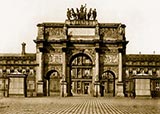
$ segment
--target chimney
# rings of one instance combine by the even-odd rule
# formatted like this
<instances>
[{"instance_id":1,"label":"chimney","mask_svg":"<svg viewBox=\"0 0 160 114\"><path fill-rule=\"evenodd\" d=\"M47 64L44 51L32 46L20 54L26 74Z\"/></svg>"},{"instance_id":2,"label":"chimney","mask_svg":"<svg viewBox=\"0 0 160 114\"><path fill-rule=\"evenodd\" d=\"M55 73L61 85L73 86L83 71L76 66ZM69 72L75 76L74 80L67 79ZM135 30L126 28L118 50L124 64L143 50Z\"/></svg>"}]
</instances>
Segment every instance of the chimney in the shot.
<instances>
[{"instance_id":1,"label":"chimney","mask_svg":"<svg viewBox=\"0 0 160 114\"><path fill-rule=\"evenodd\" d=\"M153 51L153 54L155 54L155 51Z\"/></svg>"},{"instance_id":2,"label":"chimney","mask_svg":"<svg viewBox=\"0 0 160 114\"><path fill-rule=\"evenodd\" d=\"M26 43L23 42L22 45L22 50L21 54L24 55L26 54L25 49Z\"/></svg>"}]
</instances>

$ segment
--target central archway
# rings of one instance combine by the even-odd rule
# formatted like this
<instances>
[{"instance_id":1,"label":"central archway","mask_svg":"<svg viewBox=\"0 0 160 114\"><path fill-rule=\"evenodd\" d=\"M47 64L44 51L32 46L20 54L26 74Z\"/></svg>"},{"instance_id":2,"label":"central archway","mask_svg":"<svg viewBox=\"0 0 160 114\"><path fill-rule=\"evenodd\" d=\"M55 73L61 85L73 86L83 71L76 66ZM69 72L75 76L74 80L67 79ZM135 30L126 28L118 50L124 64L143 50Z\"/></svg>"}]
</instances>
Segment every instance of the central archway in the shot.
<instances>
[{"instance_id":1,"label":"central archway","mask_svg":"<svg viewBox=\"0 0 160 114\"><path fill-rule=\"evenodd\" d=\"M72 90L71 88L71 90L73 95L82 94L86 94L90 95L92 92L92 84L93 68L93 63L91 59L87 54L83 53L77 53L79 54L75 54L70 60L70 72L72 84L71 85Z\"/></svg>"}]
</instances>

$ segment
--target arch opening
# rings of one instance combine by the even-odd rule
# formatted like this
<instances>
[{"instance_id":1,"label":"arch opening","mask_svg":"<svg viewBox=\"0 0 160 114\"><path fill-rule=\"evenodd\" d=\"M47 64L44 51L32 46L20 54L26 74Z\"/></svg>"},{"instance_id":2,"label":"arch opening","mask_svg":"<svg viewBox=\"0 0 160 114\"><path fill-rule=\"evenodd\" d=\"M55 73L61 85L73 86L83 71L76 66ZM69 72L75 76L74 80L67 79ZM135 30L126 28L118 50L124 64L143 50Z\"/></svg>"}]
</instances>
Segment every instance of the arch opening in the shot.
<instances>
[{"instance_id":1,"label":"arch opening","mask_svg":"<svg viewBox=\"0 0 160 114\"><path fill-rule=\"evenodd\" d=\"M92 94L92 84L93 68L93 63L90 57L86 54L82 53L78 53L78 54L73 55L71 59L70 60L70 76L72 84L71 85L71 91L73 95L84 95L84 94L88 95Z\"/></svg>"},{"instance_id":2,"label":"arch opening","mask_svg":"<svg viewBox=\"0 0 160 114\"><path fill-rule=\"evenodd\" d=\"M113 72L109 70L108 70L104 72L103 71L101 78L101 96L113 96L114 98L115 94L115 76L114 72Z\"/></svg>"},{"instance_id":3,"label":"arch opening","mask_svg":"<svg viewBox=\"0 0 160 114\"><path fill-rule=\"evenodd\" d=\"M59 96L60 94L60 76L57 70L51 70L49 71L48 71L45 78L47 79L48 85L47 83L48 96Z\"/></svg>"}]
</instances>

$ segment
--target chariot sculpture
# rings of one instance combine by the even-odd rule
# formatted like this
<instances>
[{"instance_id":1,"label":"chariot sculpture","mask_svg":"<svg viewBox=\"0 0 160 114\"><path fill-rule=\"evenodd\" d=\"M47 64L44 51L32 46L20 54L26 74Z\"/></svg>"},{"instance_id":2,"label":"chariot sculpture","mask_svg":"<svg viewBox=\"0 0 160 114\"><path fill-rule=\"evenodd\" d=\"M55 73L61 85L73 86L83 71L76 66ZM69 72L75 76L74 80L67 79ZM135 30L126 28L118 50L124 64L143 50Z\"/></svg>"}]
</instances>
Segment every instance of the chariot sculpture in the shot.
<instances>
[{"instance_id":1,"label":"chariot sculpture","mask_svg":"<svg viewBox=\"0 0 160 114\"><path fill-rule=\"evenodd\" d=\"M69 9L68 7L67 11L67 19L70 20L96 20L97 14L97 13L96 9L94 9L90 8L87 12L86 4L84 5L80 5L82 6L78 9L77 7L75 11L74 8Z\"/></svg>"}]
</instances>

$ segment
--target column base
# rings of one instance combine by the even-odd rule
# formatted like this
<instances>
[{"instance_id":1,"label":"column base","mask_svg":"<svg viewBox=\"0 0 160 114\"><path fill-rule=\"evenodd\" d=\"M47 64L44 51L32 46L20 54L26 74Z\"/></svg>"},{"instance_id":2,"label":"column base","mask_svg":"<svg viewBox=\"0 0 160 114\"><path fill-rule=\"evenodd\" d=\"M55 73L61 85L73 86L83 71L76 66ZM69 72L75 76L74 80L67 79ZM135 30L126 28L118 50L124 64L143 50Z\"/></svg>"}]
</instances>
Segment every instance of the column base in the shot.
<instances>
[{"instance_id":1,"label":"column base","mask_svg":"<svg viewBox=\"0 0 160 114\"><path fill-rule=\"evenodd\" d=\"M100 91L100 82L96 81L94 84L94 92L93 96L96 97L100 97L101 96Z\"/></svg>"},{"instance_id":2,"label":"column base","mask_svg":"<svg viewBox=\"0 0 160 114\"><path fill-rule=\"evenodd\" d=\"M43 83L44 82L41 81L37 82L37 96L43 96Z\"/></svg>"},{"instance_id":3,"label":"column base","mask_svg":"<svg viewBox=\"0 0 160 114\"><path fill-rule=\"evenodd\" d=\"M123 88L123 83L122 82L118 82L117 85L117 95L115 96L120 97L124 97Z\"/></svg>"},{"instance_id":4,"label":"column base","mask_svg":"<svg viewBox=\"0 0 160 114\"><path fill-rule=\"evenodd\" d=\"M61 89L60 96L62 97L66 97L67 95L67 82L63 81L61 83Z\"/></svg>"}]
</instances>

